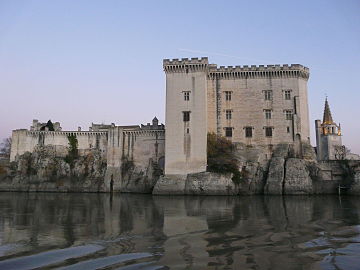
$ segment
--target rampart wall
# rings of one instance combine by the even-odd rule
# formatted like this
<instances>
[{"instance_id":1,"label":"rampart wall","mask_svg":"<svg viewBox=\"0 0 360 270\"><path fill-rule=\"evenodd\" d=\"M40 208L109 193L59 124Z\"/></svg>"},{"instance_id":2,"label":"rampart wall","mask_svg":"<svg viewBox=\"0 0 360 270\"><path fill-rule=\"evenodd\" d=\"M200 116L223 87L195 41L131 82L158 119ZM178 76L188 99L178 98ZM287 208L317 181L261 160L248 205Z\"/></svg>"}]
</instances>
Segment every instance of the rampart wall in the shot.
<instances>
[{"instance_id":1,"label":"rampart wall","mask_svg":"<svg viewBox=\"0 0 360 270\"><path fill-rule=\"evenodd\" d=\"M24 154L26 152L33 152L36 146L43 146L52 145L55 149L56 155L60 156L64 156L68 153L68 149L69 143L68 136L75 135L78 141L78 147L80 155L87 150L92 149L99 149L106 157L107 145L107 131L100 132L84 131L31 131L24 129L19 130L14 130L12 134L12 143L10 159L11 161L15 160L16 156Z\"/></svg>"}]
</instances>

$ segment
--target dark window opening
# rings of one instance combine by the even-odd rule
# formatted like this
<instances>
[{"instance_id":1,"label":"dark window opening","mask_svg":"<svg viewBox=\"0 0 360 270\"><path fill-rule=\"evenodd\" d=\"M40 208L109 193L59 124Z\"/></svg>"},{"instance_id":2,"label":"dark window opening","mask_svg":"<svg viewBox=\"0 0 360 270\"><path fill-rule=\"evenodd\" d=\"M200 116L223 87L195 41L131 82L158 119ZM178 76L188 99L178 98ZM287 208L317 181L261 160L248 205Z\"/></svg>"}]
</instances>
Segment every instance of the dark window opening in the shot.
<instances>
[{"instance_id":1,"label":"dark window opening","mask_svg":"<svg viewBox=\"0 0 360 270\"><path fill-rule=\"evenodd\" d=\"M272 127L266 127L265 129L265 133L266 137L272 137Z\"/></svg>"},{"instance_id":2,"label":"dark window opening","mask_svg":"<svg viewBox=\"0 0 360 270\"><path fill-rule=\"evenodd\" d=\"M232 137L232 127L226 127L225 130L225 136L228 137Z\"/></svg>"},{"instance_id":3,"label":"dark window opening","mask_svg":"<svg viewBox=\"0 0 360 270\"><path fill-rule=\"evenodd\" d=\"M271 119L272 118L271 111L272 110L267 110L269 109L263 111L265 111L265 118L267 119Z\"/></svg>"},{"instance_id":4,"label":"dark window opening","mask_svg":"<svg viewBox=\"0 0 360 270\"><path fill-rule=\"evenodd\" d=\"M252 137L252 127L245 127L245 137L249 138Z\"/></svg>"},{"instance_id":5,"label":"dark window opening","mask_svg":"<svg viewBox=\"0 0 360 270\"><path fill-rule=\"evenodd\" d=\"M183 121L185 122L189 122L190 120L190 111L186 111L184 112L183 113Z\"/></svg>"},{"instance_id":6,"label":"dark window opening","mask_svg":"<svg viewBox=\"0 0 360 270\"><path fill-rule=\"evenodd\" d=\"M230 110L226 110L226 119L228 120L232 119L232 111Z\"/></svg>"},{"instance_id":7,"label":"dark window opening","mask_svg":"<svg viewBox=\"0 0 360 270\"><path fill-rule=\"evenodd\" d=\"M272 100L272 90L265 90L264 92L264 96L265 100Z\"/></svg>"},{"instance_id":8,"label":"dark window opening","mask_svg":"<svg viewBox=\"0 0 360 270\"><path fill-rule=\"evenodd\" d=\"M291 100L291 90L286 90L284 91L285 99L286 100Z\"/></svg>"},{"instance_id":9,"label":"dark window opening","mask_svg":"<svg viewBox=\"0 0 360 270\"><path fill-rule=\"evenodd\" d=\"M225 91L225 100L227 101L231 101L232 96L232 92L230 91Z\"/></svg>"},{"instance_id":10,"label":"dark window opening","mask_svg":"<svg viewBox=\"0 0 360 270\"><path fill-rule=\"evenodd\" d=\"M287 127L287 133L290 133L290 127Z\"/></svg>"},{"instance_id":11,"label":"dark window opening","mask_svg":"<svg viewBox=\"0 0 360 270\"><path fill-rule=\"evenodd\" d=\"M190 97L190 93L191 92L188 91L184 92L184 99L185 101L189 101Z\"/></svg>"}]
</instances>

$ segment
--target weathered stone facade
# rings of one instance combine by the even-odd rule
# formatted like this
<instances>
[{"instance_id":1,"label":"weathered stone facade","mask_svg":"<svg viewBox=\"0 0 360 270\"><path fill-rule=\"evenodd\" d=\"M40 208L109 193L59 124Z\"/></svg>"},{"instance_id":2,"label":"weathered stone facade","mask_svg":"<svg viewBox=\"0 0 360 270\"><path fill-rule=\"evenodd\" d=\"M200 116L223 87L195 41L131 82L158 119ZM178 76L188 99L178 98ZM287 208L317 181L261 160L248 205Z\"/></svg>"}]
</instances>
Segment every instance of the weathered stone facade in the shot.
<instances>
[{"instance_id":1,"label":"weathered stone facade","mask_svg":"<svg viewBox=\"0 0 360 270\"><path fill-rule=\"evenodd\" d=\"M165 174L182 174L202 172L206 170L206 136L209 131L228 137L234 143L239 142L247 145L264 146L268 148L267 159L271 157L273 147L280 143L292 143L304 141L309 142L309 120L307 90L307 83L309 76L309 69L299 64L290 65L284 65L220 67L208 63L208 57L201 58L164 60L163 63L166 76L166 144L165 149L166 155Z\"/></svg>"}]
</instances>

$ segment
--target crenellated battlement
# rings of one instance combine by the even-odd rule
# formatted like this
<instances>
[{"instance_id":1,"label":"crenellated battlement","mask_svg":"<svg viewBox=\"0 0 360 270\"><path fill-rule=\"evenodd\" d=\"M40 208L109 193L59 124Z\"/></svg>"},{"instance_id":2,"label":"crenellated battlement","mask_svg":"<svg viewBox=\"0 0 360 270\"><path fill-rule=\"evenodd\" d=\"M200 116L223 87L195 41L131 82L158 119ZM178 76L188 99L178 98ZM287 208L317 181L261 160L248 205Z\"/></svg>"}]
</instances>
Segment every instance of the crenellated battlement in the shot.
<instances>
[{"instance_id":1,"label":"crenellated battlement","mask_svg":"<svg viewBox=\"0 0 360 270\"><path fill-rule=\"evenodd\" d=\"M167 59L162 60L165 73L174 73L189 72L204 71L208 72L209 79L220 78L220 79L233 78L246 78L279 77L298 77L308 79L309 77L309 68L306 67L299 64L269 65L255 65L247 66L249 65L237 66L221 66L219 67L215 64L209 64L207 57L197 58Z\"/></svg>"},{"instance_id":2,"label":"crenellated battlement","mask_svg":"<svg viewBox=\"0 0 360 270\"><path fill-rule=\"evenodd\" d=\"M281 65L278 64L274 65L255 65L247 66L249 65L237 66L223 66L217 67L217 65L209 65L209 79L220 78L251 78L258 77L256 78L267 77L299 77L307 79L309 78L309 69L299 64L293 64L289 65L287 64Z\"/></svg>"},{"instance_id":3,"label":"crenellated battlement","mask_svg":"<svg viewBox=\"0 0 360 270\"><path fill-rule=\"evenodd\" d=\"M208 59L207 57L203 57L201 58L193 58L171 59L173 60L168 59L164 59L163 62L163 67L165 72L168 73L175 72L192 72L203 71L207 70L208 64Z\"/></svg>"}]
</instances>

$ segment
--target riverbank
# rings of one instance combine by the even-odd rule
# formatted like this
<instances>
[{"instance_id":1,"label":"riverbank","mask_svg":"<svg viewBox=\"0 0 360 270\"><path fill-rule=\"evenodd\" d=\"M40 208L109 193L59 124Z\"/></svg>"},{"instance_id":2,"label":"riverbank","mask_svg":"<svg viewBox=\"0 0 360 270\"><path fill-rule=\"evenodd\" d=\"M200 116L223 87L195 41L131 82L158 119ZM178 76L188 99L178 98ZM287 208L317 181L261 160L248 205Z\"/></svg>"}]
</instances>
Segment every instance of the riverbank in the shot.
<instances>
[{"instance_id":1,"label":"riverbank","mask_svg":"<svg viewBox=\"0 0 360 270\"><path fill-rule=\"evenodd\" d=\"M257 150L238 147L237 151L240 171L240 177L239 181L234 181L231 173L223 174L208 172L184 175L162 175L162 171L157 164L149 160L146 166L138 166L128 161L123 163L122 167L118 168L109 167L99 152L93 151L84 156L80 157L72 163L67 162L64 158L49 155L48 151L43 150L32 153L26 153L18 158L15 162L1 161L0 166L0 191L51 192L108 192L141 193L160 195L249 195L261 194L270 195L301 195L324 194L337 194L339 185L343 194L360 195L360 162L343 160L337 161L317 162L310 147L304 148L302 158L293 156L290 145L283 145L276 148L271 159L263 160L260 155L249 152Z\"/></svg>"}]
</instances>

